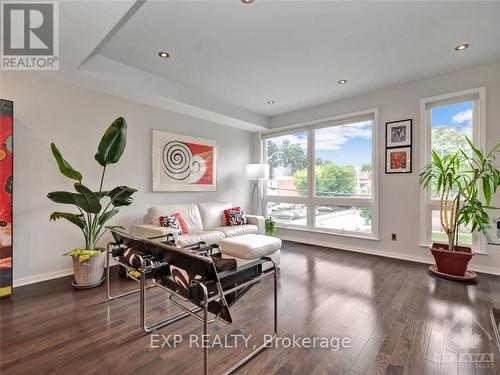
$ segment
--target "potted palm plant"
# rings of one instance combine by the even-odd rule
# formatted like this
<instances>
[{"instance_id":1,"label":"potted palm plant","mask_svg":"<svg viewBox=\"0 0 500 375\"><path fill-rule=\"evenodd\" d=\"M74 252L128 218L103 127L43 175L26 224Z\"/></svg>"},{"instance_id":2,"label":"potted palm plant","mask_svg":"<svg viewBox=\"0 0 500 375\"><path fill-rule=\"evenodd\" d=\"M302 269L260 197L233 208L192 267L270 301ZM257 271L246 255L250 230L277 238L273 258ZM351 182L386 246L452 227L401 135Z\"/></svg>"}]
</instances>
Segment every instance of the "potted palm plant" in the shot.
<instances>
[{"instance_id":1,"label":"potted palm plant","mask_svg":"<svg viewBox=\"0 0 500 375\"><path fill-rule=\"evenodd\" d=\"M74 186L75 192L57 191L48 193L47 197L54 202L75 206L78 212L53 212L50 216L50 220L65 219L79 228L83 235L85 242L84 247L71 250L65 254L73 257L74 278L73 287L78 288L87 288L100 285L103 280L105 253L104 249L98 247L98 242L110 227L106 226L107 222L119 212L118 207L131 205L132 200L131 196L136 190L126 186L118 186L111 190L103 190L104 179L107 166L118 162L125 149L127 134L127 122L121 117L116 119L106 131L99 144L95 159L102 167L102 172L98 191L89 188L82 183L83 178L81 173L73 168L62 156L59 150L53 142L51 146L51 150L61 173L70 179L75 181Z\"/></svg>"},{"instance_id":2,"label":"potted palm plant","mask_svg":"<svg viewBox=\"0 0 500 375\"><path fill-rule=\"evenodd\" d=\"M435 191L440 197L440 219L442 228L447 237L447 243L432 243L430 250L435 259L437 272L455 277L464 277L467 269L468 264L474 253L471 247L459 245L458 234L460 227L466 227L472 232L479 230L481 226L489 223L488 209L495 209L490 204L492 198L500 184L500 170L493 165L496 153L500 152L500 142L492 150L485 154L466 137L471 150L461 150L441 157L434 149L432 153L432 162L425 166L420 175L420 183L425 189L432 185Z\"/></svg>"}]
</instances>

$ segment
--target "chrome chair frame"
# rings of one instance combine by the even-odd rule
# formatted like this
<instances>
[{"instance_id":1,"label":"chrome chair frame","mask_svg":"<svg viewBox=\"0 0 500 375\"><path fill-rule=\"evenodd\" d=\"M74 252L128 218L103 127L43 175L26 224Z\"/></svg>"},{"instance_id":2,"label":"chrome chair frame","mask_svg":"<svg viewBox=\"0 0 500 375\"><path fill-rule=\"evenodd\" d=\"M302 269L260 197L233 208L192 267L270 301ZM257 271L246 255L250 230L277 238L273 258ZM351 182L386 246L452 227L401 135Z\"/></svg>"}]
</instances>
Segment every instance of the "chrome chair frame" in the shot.
<instances>
[{"instance_id":1,"label":"chrome chair frame","mask_svg":"<svg viewBox=\"0 0 500 375\"><path fill-rule=\"evenodd\" d=\"M276 339L278 327L277 302L277 264L270 258L266 256L259 259L271 262L273 267L250 280L224 291L217 273L215 275L216 279L217 293L210 297L207 286L201 281L196 279L191 281L192 286L198 286L202 292L203 299L200 306L196 305L190 309L175 299L189 303L193 302L189 299L184 297L175 291L153 280L153 285L148 285L146 281L146 275L154 270L141 256L140 260L141 264L139 271L140 275L139 279L129 275L134 280L140 284L140 288L135 290L111 296L109 289L109 273L111 246L121 246L114 243L109 243L107 250L106 273L107 284L106 289L107 299L112 300L139 292L140 294L140 318L141 326L144 332L149 333L155 330L169 325L186 317L191 316L203 323L203 333L204 337L208 337L208 325L217 321L220 315L214 315L210 320L208 308L210 302L218 300L227 306L225 296L249 287L257 283L273 274L273 287L274 291L273 306L274 310L273 317L273 336L225 371L224 375L230 374L240 368L265 349L269 348L271 343ZM183 311L147 326L146 322L147 318L146 311L146 303L147 289L157 286L169 294L168 300ZM209 363L208 359L209 347L206 345L203 346L204 375L209 375ZM131 267L115 259L117 263L129 269ZM216 269L211 258L207 257L206 261L212 263L213 268ZM201 316L197 313L203 311Z\"/></svg>"},{"instance_id":2,"label":"chrome chair frame","mask_svg":"<svg viewBox=\"0 0 500 375\"><path fill-rule=\"evenodd\" d=\"M188 316L186 312L175 314L165 319L157 321L148 326L147 321L147 290L148 290L157 286L157 284L148 284L146 280L147 274L152 271L152 268L141 256L139 269L132 268L130 265L124 263L113 257L113 260L119 265L125 267L126 271L132 269L139 272L140 276L138 278L128 274L128 277L140 284L139 288L115 295L111 295L110 290L110 256L112 253L112 247L122 245L114 243L108 243L106 251L106 296L109 301L113 300L134 294L139 293L140 297L140 326L145 333L149 333L155 330L175 322ZM197 307L192 309L192 311L201 311L201 308ZM158 236L160 237L147 238L150 239L157 239L165 236Z\"/></svg>"},{"instance_id":3,"label":"chrome chair frame","mask_svg":"<svg viewBox=\"0 0 500 375\"><path fill-rule=\"evenodd\" d=\"M233 288L223 291L218 280L217 284L218 290L217 294L209 298L207 287L201 282L194 279L192 283L198 285L203 292L203 303L202 305L203 315L199 316L196 312L189 309L174 299L174 296L185 302L190 302L190 300L183 297L174 291L158 283L154 282L157 286L171 294L169 300L186 314L191 316L203 323L203 333L204 337L208 337L208 324L213 323L219 318L216 314L212 319L208 319L209 314L208 309L208 304L212 301L223 298L227 295L240 290L257 283L268 276L273 275L274 282L273 283L274 294L273 303L274 308L273 321L273 336L262 344L223 373L223 375L229 375L247 363L253 358L265 349L269 348L271 343L276 339L278 326L277 305L277 267L275 263L271 258L263 257L262 259L272 262L273 266L270 270L264 272L258 277L247 282L241 284ZM203 346L204 366L204 375L208 375L208 345Z\"/></svg>"},{"instance_id":4,"label":"chrome chair frame","mask_svg":"<svg viewBox=\"0 0 500 375\"><path fill-rule=\"evenodd\" d=\"M110 276L109 272L110 268L110 254L112 254L112 248L116 246L116 247L120 247L122 245L111 242L107 244L106 254L106 296L108 300L112 300L140 292L141 288L136 289L116 295L111 295L110 290ZM130 265L120 262L118 259L114 258L113 259L116 263L122 266L126 269L131 269ZM153 240L165 238L169 235L161 235L163 236L148 237L147 240ZM137 282L141 281L135 277L128 275L129 277ZM141 269L146 268L141 257ZM154 287L154 285L148 285L146 288L148 289Z\"/></svg>"}]
</instances>

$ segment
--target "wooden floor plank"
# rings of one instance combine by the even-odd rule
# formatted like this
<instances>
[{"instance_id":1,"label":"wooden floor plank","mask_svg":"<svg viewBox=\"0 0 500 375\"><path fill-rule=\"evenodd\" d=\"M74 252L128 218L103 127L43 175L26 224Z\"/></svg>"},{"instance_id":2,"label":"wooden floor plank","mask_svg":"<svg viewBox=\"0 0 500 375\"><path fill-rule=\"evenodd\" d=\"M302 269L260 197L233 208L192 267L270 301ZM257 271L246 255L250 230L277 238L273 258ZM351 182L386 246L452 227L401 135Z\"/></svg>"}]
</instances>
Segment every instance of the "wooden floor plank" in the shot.
<instances>
[{"instance_id":1,"label":"wooden floor plank","mask_svg":"<svg viewBox=\"0 0 500 375\"><path fill-rule=\"evenodd\" d=\"M487 375L500 373L500 355L495 341L488 338L493 334L488 312L493 305L500 306L500 278L480 274L476 283L464 284L441 279L429 274L426 265L284 241L279 283L279 337L347 337L351 340L349 348L337 351L318 348L287 348L280 346L266 350L240 370L237 374L273 374L286 375L319 374L359 375L370 374L448 374ZM186 319L160 330L154 334L181 334L183 341L178 347L158 349L151 346L151 335L142 334L138 324L138 295L131 296L110 302L105 299L103 287L77 292L69 286L69 277L14 289L14 296L0 301L0 373L5 374L153 374L198 374L202 372L202 349L189 347L189 338L201 336L202 328L196 320ZM220 374L234 361L250 352L252 345L262 342L263 335L272 331L272 283L259 283L232 308L234 323L229 326L219 322L210 327L210 333L230 338L237 334L251 334L250 348L216 348L210 351L210 374ZM466 352L492 353L492 362L489 367L440 362L438 354ZM149 295L148 313L154 321L178 310L167 302L165 293L160 290L152 290ZM112 290L137 287L134 283L113 277ZM456 326L450 328L448 322L458 317Z\"/></svg>"}]
</instances>

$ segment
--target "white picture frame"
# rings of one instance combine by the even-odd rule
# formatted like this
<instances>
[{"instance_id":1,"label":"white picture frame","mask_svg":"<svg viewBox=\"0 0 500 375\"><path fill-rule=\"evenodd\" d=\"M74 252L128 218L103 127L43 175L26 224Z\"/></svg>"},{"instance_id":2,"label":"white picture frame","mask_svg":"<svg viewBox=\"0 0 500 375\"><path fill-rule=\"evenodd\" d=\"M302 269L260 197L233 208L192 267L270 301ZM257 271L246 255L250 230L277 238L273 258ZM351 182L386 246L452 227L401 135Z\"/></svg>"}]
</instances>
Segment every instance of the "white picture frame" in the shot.
<instances>
[{"instance_id":1,"label":"white picture frame","mask_svg":"<svg viewBox=\"0 0 500 375\"><path fill-rule=\"evenodd\" d=\"M397 147L412 146L412 119L405 119L407 120L395 121L386 123L386 148Z\"/></svg>"},{"instance_id":2,"label":"white picture frame","mask_svg":"<svg viewBox=\"0 0 500 375\"><path fill-rule=\"evenodd\" d=\"M191 192L200 191L217 191L217 142L214 140L171 133L159 130L152 130L152 192L176 192L187 191Z\"/></svg>"}]
</instances>

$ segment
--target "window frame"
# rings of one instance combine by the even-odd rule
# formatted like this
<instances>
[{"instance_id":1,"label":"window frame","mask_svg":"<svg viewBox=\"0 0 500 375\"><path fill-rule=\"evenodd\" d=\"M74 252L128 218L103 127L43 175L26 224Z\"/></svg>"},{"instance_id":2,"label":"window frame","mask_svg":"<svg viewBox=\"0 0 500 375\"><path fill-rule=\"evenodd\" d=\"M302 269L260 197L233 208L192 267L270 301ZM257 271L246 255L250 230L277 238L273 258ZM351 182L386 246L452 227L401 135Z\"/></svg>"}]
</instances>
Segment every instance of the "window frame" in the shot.
<instances>
[{"instance_id":1,"label":"window frame","mask_svg":"<svg viewBox=\"0 0 500 375\"><path fill-rule=\"evenodd\" d=\"M473 123L472 127L473 141L477 147L482 148L486 145L485 123L486 105L486 87L479 87L476 88L430 97L420 99L420 128L422 129L420 133L420 170L422 170L427 164L431 162L431 140L432 128L431 110L437 106L441 106L469 101L473 102ZM432 210L440 210L439 199L432 199L431 187L426 189L420 188L420 213L419 246L428 247L432 242ZM475 252L487 254L487 247L484 238L475 232L472 238L472 247Z\"/></svg>"},{"instance_id":2,"label":"window frame","mask_svg":"<svg viewBox=\"0 0 500 375\"><path fill-rule=\"evenodd\" d=\"M289 229L294 229L360 238L379 239L379 193L378 189L379 173L379 141L378 108L372 108L356 112L314 120L283 127L276 130L265 131L260 133L261 143L261 150L260 155L262 164L267 162L266 139L303 131L307 132L307 197L291 197L267 195L267 180L264 184L262 200L266 217L267 213L267 202L306 204L307 213L306 226L298 225L277 223L277 227ZM315 130L358 122L372 120L372 196L368 198L330 197L315 197L315 178L314 174L315 158ZM372 232L368 233L320 227L316 227L316 207L324 205L362 206L371 208L372 214Z\"/></svg>"}]
</instances>

